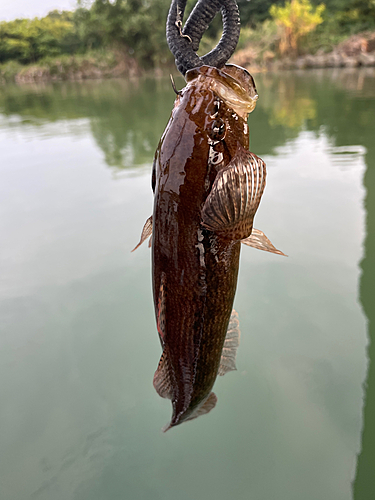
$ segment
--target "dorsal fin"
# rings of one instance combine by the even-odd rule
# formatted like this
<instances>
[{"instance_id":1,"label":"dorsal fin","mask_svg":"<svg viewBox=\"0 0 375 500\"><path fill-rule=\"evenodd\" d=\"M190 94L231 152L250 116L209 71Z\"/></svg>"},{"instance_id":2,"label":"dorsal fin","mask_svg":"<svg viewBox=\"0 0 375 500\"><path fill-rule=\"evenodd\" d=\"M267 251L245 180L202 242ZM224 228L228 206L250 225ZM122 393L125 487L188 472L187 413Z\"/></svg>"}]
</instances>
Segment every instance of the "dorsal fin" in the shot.
<instances>
[{"instance_id":1,"label":"dorsal fin","mask_svg":"<svg viewBox=\"0 0 375 500\"><path fill-rule=\"evenodd\" d=\"M158 367L154 375L153 384L155 389L160 396L168 399L172 399L172 384L170 378L168 363L167 356L164 350L160 359Z\"/></svg>"},{"instance_id":2,"label":"dorsal fin","mask_svg":"<svg viewBox=\"0 0 375 500\"><path fill-rule=\"evenodd\" d=\"M239 346L240 332L238 316L238 313L233 309L229 323L227 332L222 352L221 360L218 372L218 375L222 376L231 371L236 370L236 365L235 363L238 346Z\"/></svg>"}]
</instances>

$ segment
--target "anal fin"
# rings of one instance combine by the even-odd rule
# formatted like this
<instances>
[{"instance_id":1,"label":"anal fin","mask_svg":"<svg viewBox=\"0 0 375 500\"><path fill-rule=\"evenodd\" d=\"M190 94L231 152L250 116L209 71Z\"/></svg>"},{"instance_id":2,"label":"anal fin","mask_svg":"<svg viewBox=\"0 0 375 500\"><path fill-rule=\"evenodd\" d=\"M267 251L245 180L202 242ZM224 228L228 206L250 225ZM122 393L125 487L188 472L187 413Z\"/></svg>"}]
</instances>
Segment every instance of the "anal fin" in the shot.
<instances>
[{"instance_id":1,"label":"anal fin","mask_svg":"<svg viewBox=\"0 0 375 500\"><path fill-rule=\"evenodd\" d=\"M167 354L164 349L157 369L155 373L153 383L156 390L161 397L171 399L172 397L172 386L170 378ZM161 342L164 348L165 327L166 312L165 310L166 302L165 298L166 284L166 277L165 273L161 273L161 278L158 302L157 311L157 328Z\"/></svg>"},{"instance_id":2,"label":"anal fin","mask_svg":"<svg viewBox=\"0 0 375 500\"><path fill-rule=\"evenodd\" d=\"M222 376L231 371L236 370L236 365L235 361L240 338L240 330L239 326L238 313L233 309L229 323L226 336L224 343L220 364L218 372L218 375Z\"/></svg>"},{"instance_id":3,"label":"anal fin","mask_svg":"<svg viewBox=\"0 0 375 500\"><path fill-rule=\"evenodd\" d=\"M257 249L266 251L283 256L288 256L281 251L275 248L271 242L266 236L263 232L257 229L253 228L251 235L247 238L242 240L242 243L246 245Z\"/></svg>"},{"instance_id":4,"label":"anal fin","mask_svg":"<svg viewBox=\"0 0 375 500\"><path fill-rule=\"evenodd\" d=\"M137 249L138 249L147 238L151 236L152 232L152 216L150 216L146 221L142 230L141 237L139 242L136 246L131 252L133 252ZM151 238L148 246L151 247Z\"/></svg>"},{"instance_id":5,"label":"anal fin","mask_svg":"<svg viewBox=\"0 0 375 500\"><path fill-rule=\"evenodd\" d=\"M164 350L160 359L158 367L154 375L153 384L155 389L160 396L168 399L172 399L172 385L170 377L167 356Z\"/></svg>"}]
</instances>

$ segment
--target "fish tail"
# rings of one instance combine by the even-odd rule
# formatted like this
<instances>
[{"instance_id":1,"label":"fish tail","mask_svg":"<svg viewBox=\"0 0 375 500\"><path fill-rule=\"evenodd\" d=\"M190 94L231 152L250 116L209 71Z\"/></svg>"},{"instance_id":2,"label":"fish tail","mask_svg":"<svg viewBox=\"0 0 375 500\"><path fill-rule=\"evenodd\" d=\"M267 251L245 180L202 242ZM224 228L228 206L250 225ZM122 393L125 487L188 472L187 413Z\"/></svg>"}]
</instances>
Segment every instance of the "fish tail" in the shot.
<instances>
[{"instance_id":1,"label":"fish tail","mask_svg":"<svg viewBox=\"0 0 375 500\"><path fill-rule=\"evenodd\" d=\"M164 433L168 431L170 429L171 429L172 426L170 422L169 424L168 424L162 428L162 432Z\"/></svg>"},{"instance_id":2,"label":"fish tail","mask_svg":"<svg viewBox=\"0 0 375 500\"><path fill-rule=\"evenodd\" d=\"M183 413L177 413L174 408L172 417L171 422L162 428L163 432L166 432L170 429L186 421L192 420L197 418L202 415L209 413L216 405L217 401L217 396L211 391L206 399L192 411L189 407L189 409Z\"/></svg>"}]
</instances>

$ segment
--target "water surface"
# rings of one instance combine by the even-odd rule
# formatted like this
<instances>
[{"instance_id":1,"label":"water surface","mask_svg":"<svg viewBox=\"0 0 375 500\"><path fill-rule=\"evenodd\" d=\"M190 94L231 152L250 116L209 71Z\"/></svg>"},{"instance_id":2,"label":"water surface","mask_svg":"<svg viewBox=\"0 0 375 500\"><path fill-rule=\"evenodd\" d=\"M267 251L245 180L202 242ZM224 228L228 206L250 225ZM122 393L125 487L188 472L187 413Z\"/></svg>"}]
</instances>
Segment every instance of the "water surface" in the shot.
<instances>
[{"instance_id":1,"label":"water surface","mask_svg":"<svg viewBox=\"0 0 375 500\"><path fill-rule=\"evenodd\" d=\"M242 337L237 360L238 370L218 379L214 389L219 401L212 413L163 434L160 429L170 420L171 404L157 396L151 382L161 353L153 315L150 273L150 252L146 245L130 254L153 207L149 176L153 154L170 113L174 96L168 80L111 81L30 86L5 86L0 89L0 422L0 497L9 500L160 500L277 500L373 500L375 488L375 347L374 291L375 273L375 73L371 70L321 70L256 76L260 100L250 119L251 150L267 161L269 181L254 223L289 257L285 258L243 247L235 307L239 314Z\"/></svg>"}]
</instances>

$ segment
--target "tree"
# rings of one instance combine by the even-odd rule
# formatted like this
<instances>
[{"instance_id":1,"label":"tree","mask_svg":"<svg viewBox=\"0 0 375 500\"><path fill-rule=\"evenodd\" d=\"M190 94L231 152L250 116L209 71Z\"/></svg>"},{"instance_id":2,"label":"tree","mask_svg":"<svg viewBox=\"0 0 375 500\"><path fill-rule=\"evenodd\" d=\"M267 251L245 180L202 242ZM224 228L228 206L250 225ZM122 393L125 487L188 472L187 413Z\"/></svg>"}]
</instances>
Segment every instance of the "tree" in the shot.
<instances>
[{"instance_id":1,"label":"tree","mask_svg":"<svg viewBox=\"0 0 375 500\"><path fill-rule=\"evenodd\" d=\"M248 26L254 28L259 23L260 23L271 17L270 16L269 9L274 4L278 5L282 4L283 0L238 0L237 2L239 7L241 22L241 26Z\"/></svg>"},{"instance_id":2,"label":"tree","mask_svg":"<svg viewBox=\"0 0 375 500\"><path fill-rule=\"evenodd\" d=\"M162 63L169 53L165 37L165 22L171 0L95 0L89 10L89 14L85 20L87 31L91 37L95 36L102 40L104 44L115 46L127 50L146 66L151 66Z\"/></svg>"},{"instance_id":3,"label":"tree","mask_svg":"<svg viewBox=\"0 0 375 500\"><path fill-rule=\"evenodd\" d=\"M34 62L43 57L60 55L62 53L66 52L74 34L74 26L70 19L70 14L57 16L55 12L52 16L47 16L41 19L36 18L32 19L19 19L9 22L0 22L0 63L14 58L23 63L27 63Z\"/></svg>"},{"instance_id":4,"label":"tree","mask_svg":"<svg viewBox=\"0 0 375 500\"><path fill-rule=\"evenodd\" d=\"M316 28L316 26L323 22L322 14L325 9L325 5L321 4L314 9L309 0L291 0L283 6L272 5L270 9L270 13L281 30L281 39L279 47L281 55L288 54L295 56L298 52L298 44L301 38L308 33Z\"/></svg>"}]
</instances>

